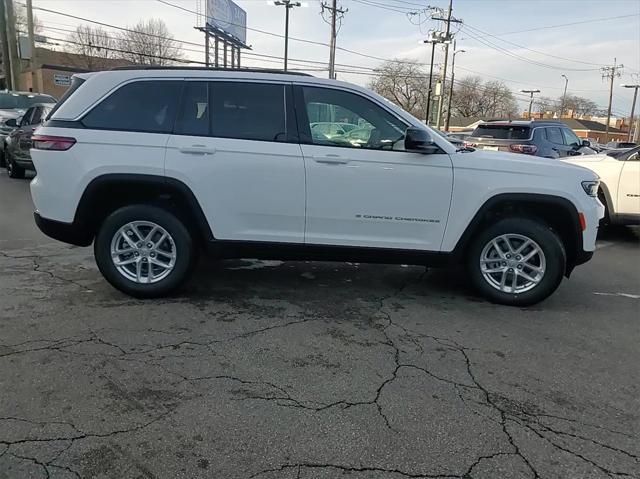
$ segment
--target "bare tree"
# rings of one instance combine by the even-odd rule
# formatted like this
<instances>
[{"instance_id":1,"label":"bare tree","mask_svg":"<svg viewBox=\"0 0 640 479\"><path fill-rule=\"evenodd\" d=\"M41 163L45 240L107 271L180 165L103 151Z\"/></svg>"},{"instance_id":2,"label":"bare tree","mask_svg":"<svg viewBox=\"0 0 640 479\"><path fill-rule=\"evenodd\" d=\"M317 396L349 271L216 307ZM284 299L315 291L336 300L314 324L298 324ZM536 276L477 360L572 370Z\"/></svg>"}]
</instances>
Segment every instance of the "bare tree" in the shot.
<instances>
[{"instance_id":1,"label":"bare tree","mask_svg":"<svg viewBox=\"0 0 640 479\"><path fill-rule=\"evenodd\" d=\"M401 107L418 118L424 118L425 113L428 76L416 61L402 61L392 60L385 63L375 70L375 75L369 84L370 88Z\"/></svg>"},{"instance_id":2,"label":"bare tree","mask_svg":"<svg viewBox=\"0 0 640 479\"><path fill-rule=\"evenodd\" d=\"M180 62L184 57L181 51L181 43L176 41L169 31L167 26L163 20L159 19L149 19L151 20L141 21L133 27L129 27L129 31L122 32L118 41L119 56L134 63L145 65L155 65L159 66L168 65Z\"/></svg>"},{"instance_id":3,"label":"bare tree","mask_svg":"<svg viewBox=\"0 0 640 479\"><path fill-rule=\"evenodd\" d=\"M79 66L90 70L94 70L106 67L106 60L117 57L116 39L110 36L108 32L99 26L95 27L88 25L82 25L77 27L75 31L68 36L69 43L67 48L72 53L78 55Z\"/></svg>"},{"instance_id":4,"label":"bare tree","mask_svg":"<svg viewBox=\"0 0 640 479\"><path fill-rule=\"evenodd\" d=\"M598 114L599 108L597 104L589 99L573 95L567 95L565 102L565 112L571 111L571 117L578 116Z\"/></svg>"},{"instance_id":5,"label":"bare tree","mask_svg":"<svg viewBox=\"0 0 640 479\"><path fill-rule=\"evenodd\" d=\"M535 111L541 113L545 113L549 112L554 113L559 110L558 107L559 103L561 105L558 101L551 98L544 96L535 98L533 106Z\"/></svg>"},{"instance_id":6,"label":"bare tree","mask_svg":"<svg viewBox=\"0 0 640 479\"><path fill-rule=\"evenodd\" d=\"M510 89L502 82L496 81L483 82L481 78L477 76L469 76L458 81L454 88L454 94L452 100L452 114L456 116L469 117L479 116L486 117L510 117L517 115L517 104L514 96Z\"/></svg>"},{"instance_id":7,"label":"bare tree","mask_svg":"<svg viewBox=\"0 0 640 479\"><path fill-rule=\"evenodd\" d=\"M26 36L28 31L28 26L27 13L26 6L20 4L14 3L14 15L15 19L16 31L17 35ZM42 25L39 19L35 15L33 16L34 28L34 32L39 34L42 30Z\"/></svg>"}]
</instances>

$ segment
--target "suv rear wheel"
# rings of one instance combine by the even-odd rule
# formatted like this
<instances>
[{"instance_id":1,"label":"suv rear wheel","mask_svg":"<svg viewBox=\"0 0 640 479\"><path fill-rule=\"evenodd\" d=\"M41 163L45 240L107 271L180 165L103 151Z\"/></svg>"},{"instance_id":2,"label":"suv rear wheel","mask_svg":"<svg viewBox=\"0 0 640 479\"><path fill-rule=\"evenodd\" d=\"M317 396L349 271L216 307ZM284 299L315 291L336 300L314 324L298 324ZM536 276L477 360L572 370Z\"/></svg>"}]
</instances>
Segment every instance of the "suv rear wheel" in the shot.
<instances>
[{"instance_id":1,"label":"suv rear wheel","mask_svg":"<svg viewBox=\"0 0 640 479\"><path fill-rule=\"evenodd\" d=\"M524 218L508 218L488 227L477 236L469 251L468 267L474 286L489 300L500 304L523 306L534 304L546 298L556 290L560 283L565 270L566 256L563 244L557 235L544 223Z\"/></svg>"},{"instance_id":2,"label":"suv rear wheel","mask_svg":"<svg viewBox=\"0 0 640 479\"><path fill-rule=\"evenodd\" d=\"M121 208L109 215L101 225L94 244L94 255L99 268L104 277L116 288L129 295L142 298L147 298L163 296L180 286L187 278L193 265L195 252L192 238L188 229L171 213L161 208L145 205L133 205Z\"/></svg>"}]
</instances>

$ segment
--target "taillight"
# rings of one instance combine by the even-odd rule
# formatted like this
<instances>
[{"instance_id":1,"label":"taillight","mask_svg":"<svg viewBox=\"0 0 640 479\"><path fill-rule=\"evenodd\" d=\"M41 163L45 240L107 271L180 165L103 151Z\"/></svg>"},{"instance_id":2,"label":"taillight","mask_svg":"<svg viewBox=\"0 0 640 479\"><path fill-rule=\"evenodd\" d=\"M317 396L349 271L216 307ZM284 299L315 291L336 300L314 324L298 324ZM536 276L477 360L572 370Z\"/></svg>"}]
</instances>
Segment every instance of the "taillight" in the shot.
<instances>
[{"instance_id":1,"label":"taillight","mask_svg":"<svg viewBox=\"0 0 640 479\"><path fill-rule=\"evenodd\" d=\"M34 149L60 151L65 151L71 148L76 142L75 138L44 135L32 135L32 144Z\"/></svg>"},{"instance_id":2,"label":"taillight","mask_svg":"<svg viewBox=\"0 0 640 479\"><path fill-rule=\"evenodd\" d=\"M520 153L525 154L536 154L538 149L537 146L528 144L513 144L509 145L509 147L512 152Z\"/></svg>"}]
</instances>

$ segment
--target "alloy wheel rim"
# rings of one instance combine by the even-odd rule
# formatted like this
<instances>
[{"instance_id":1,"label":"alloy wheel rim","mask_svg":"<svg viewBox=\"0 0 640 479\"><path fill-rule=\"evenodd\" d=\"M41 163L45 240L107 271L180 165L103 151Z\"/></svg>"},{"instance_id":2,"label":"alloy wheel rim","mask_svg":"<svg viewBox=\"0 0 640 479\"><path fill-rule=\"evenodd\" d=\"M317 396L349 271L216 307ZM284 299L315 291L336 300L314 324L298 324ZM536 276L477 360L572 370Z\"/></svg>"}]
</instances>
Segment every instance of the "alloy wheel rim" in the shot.
<instances>
[{"instance_id":1,"label":"alloy wheel rim","mask_svg":"<svg viewBox=\"0 0 640 479\"><path fill-rule=\"evenodd\" d=\"M504 234L491 239L483 248L480 259L480 269L485 281L494 288L502 292L512 294L524 293L533 289L543 280L546 269L546 259L542 248L533 240L525 235L517 234Z\"/></svg>"},{"instance_id":2,"label":"alloy wheel rim","mask_svg":"<svg viewBox=\"0 0 640 479\"><path fill-rule=\"evenodd\" d=\"M175 242L172 237L164 228L157 224L149 221L132 221L119 228L112 238L110 252L112 261L117 271L128 280L140 284L151 284L160 281L168 276L175 268L177 253Z\"/></svg>"}]
</instances>

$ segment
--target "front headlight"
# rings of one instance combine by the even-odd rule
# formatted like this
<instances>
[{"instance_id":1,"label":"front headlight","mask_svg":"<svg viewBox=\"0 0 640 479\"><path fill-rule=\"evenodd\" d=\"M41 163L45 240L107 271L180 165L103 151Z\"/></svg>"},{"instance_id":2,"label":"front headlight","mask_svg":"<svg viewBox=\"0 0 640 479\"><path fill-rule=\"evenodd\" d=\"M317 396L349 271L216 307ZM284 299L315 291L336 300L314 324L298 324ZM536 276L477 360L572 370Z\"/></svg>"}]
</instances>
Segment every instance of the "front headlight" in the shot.
<instances>
[{"instance_id":1,"label":"front headlight","mask_svg":"<svg viewBox=\"0 0 640 479\"><path fill-rule=\"evenodd\" d=\"M586 194L593 197L597 197L600 181L598 180L590 180L588 181L584 181L581 183L584 190Z\"/></svg>"}]
</instances>

